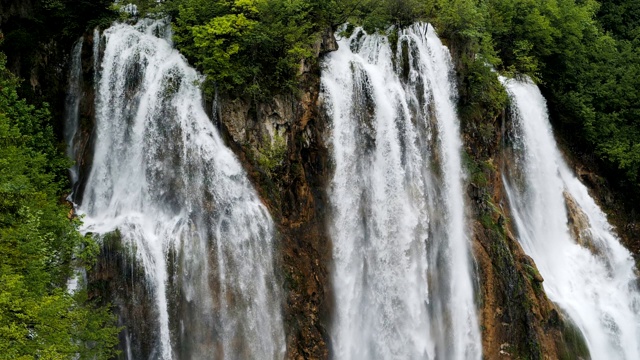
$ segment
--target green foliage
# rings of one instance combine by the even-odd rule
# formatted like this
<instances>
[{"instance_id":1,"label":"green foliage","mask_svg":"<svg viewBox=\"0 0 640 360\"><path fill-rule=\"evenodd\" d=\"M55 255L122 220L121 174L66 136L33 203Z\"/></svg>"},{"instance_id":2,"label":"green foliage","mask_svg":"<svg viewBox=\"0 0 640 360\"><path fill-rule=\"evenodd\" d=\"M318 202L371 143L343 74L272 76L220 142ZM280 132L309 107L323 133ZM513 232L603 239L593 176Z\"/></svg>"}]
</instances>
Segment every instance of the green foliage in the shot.
<instances>
[{"instance_id":1,"label":"green foliage","mask_svg":"<svg viewBox=\"0 0 640 360\"><path fill-rule=\"evenodd\" d=\"M510 76L525 74L540 84L548 100L553 119L567 132L576 135L576 143L587 151L592 151L622 178L635 187L640 172L639 87L640 55L639 2L618 0L603 0L601 5L593 0L249 0L170 0L162 6L174 19L175 41L178 47L207 77L209 91L215 87L225 92L256 97L266 96L275 91L289 91L296 87L301 62L315 62L313 46L322 30L347 22L362 26L369 32L386 29L391 25L402 27L419 20L429 21L452 47L459 62L462 120L475 128L484 143L491 143L492 123L506 106L507 96L491 68Z\"/></svg>"},{"instance_id":2,"label":"green foliage","mask_svg":"<svg viewBox=\"0 0 640 360\"><path fill-rule=\"evenodd\" d=\"M207 75L206 89L210 91L215 87L226 92L257 97L266 96L273 92L293 90L298 84L297 77L300 71L302 62L312 63L316 60L314 46L323 31L349 21L361 24L369 31L384 29L393 24L401 26L408 25L424 13L421 0L345 0L170 0L162 7L174 20L174 41L183 54Z\"/></svg>"},{"instance_id":3,"label":"green foliage","mask_svg":"<svg viewBox=\"0 0 640 360\"><path fill-rule=\"evenodd\" d=\"M600 0L601 6L598 15L598 19L605 30L620 39L633 40L640 37L640 1L618 0Z\"/></svg>"},{"instance_id":4,"label":"green foliage","mask_svg":"<svg viewBox=\"0 0 640 360\"><path fill-rule=\"evenodd\" d=\"M27 48L48 42L53 34L64 40L74 41L90 26L105 19L115 20L115 14L109 10L112 0L41 0L34 1L33 10L30 17L9 19L8 23L3 26L6 39L6 52L17 47Z\"/></svg>"},{"instance_id":5,"label":"green foliage","mask_svg":"<svg viewBox=\"0 0 640 360\"><path fill-rule=\"evenodd\" d=\"M272 178L274 178L278 171L284 164L287 152L287 146L286 139L280 134L276 133L272 141L268 139L265 140L266 145L263 150L257 154L257 164Z\"/></svg>"},{"instance_id":6,"label":"green foliage","mask_svg":"<svg viewBox=\"0 0 640 360\"><path fill-rule=\"evenodd\" d=\"M628 181L635 184L640 173L640 131L638 119L640 119L640 96L637 90L640 85L640 41L617 40L607 35L600 35L590 45L588 49L575 56L580 63L568 66L564 77L549 84L555 107L560 110L561 119L570 126L578 129L583 141L594 147L597 155L606 162L623 173Z\"/></svg>"},{"instance_id":7,"label":"green foliage","mask_svg":"<svg viewBox=\"0 0 640 360\"><path fill-rule=\"evenodd\" d=\"M640 2L613 0L602 1L602 6L594 0L486 0L428 0L426 4L428 20L434 24L441 35L463 50L457 51L462 65L462 119L492 119L506 103L505 93L486 67L490 65L510 76L524 73L540 84L548 100L552 116L565 132L572 134L575 143L587 152L593 152L609 168L617 172L617 177L640 193L637 183L640 172L640 92L640 52L639 25ZM484 129L478 125L479 133L489 133Z\"/></svg>"},{"instance_id":8,"label":"green foliage","mask_svg":"<svg viewBox=\"0 0 640 360\"><path fill-rule=\"evenodd\" d=\"M8 17L2 16L1 31L5 41L0 46L0 50L8 56L8 66L13 73L30 81L22 81L19 91L20 96L27 98L32 104L52 103L51 112L61 113L61 95L66 84L64 77L66 73L63 69L66 59L66 53L84 32L94 28L97 24L104 28L117 18L117 13L108 10L112 0L33 0L29 1L11 0L9 8L15 7L22 10L19 14L12 14ZM56 132L61 132L60 126L56 126Z\"/></svg>"},{"instance_id":9,"label":"green foliage","mask_svg":"<svg viewBox=\"0 0 640 360\"><path fill-rule=\"evenodd\" d=\"M292 89L297 85L296 78L301 61L312 61L313 57L312 45L316 38L319 25L311 20L314 9L311 2L303 0L220 0L216 1L198 0L175 0L167 5L168 12L174 14L174 40L179 49L207 75L208 89L213 89L213 83L222 91L257 97L266 95L275 90Z\"/></svg>"},{"instance_id":10,"label":"green foliage","mask_svg":"<svg viewBox=\"0 0 640 360\"><path fill-rule=\"evenodd\" d=\"M107 309L93 307L86 299L86 294L79 292L73 295L66 292L66 282L75 267L85 265L95 254L96 243L78 233L79 220L68 220L69 207L58 203L65 185L59 173L69 164L55 147L55 139L49 123L50 117L46 108L37 109L20 99L16 92L17 81L6 71L4 55L0 53L0 355L8 359L63 359L84 358L107 359L114 355L113 347L117 342L117 329L113 324L114 320Z\"/></svg>"}]
</instances>

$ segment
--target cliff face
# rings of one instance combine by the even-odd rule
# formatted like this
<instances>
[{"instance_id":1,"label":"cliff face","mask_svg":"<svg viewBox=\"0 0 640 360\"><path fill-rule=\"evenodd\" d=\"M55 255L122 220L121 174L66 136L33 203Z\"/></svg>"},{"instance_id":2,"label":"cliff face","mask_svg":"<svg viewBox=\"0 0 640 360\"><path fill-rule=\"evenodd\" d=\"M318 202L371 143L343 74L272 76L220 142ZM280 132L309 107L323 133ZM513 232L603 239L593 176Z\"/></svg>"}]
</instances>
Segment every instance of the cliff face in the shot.
<instances>
[{"instance_id":1,"label":"cliff face","mask_svg":"<svg viewBox=\"0 0 640 360\"><path fill-rule=\"evenodd\" d=\"M0 0L0 26L13 17L26 18L32 15L33 9L33 5L32 0L14 1L16 0Z\"/></svg>"},{"instance_id":2,"label":"cliff face","mask_svg":"<svg viewBox=\"0 0 640 360\"><path fill-rule=\"evenodd\" d=\"M514 235L515 231L503 182L503 175L507 163L514 160L505 136L512 125L506 102L498 101L499 96L495 91L503 91L497 80L492 89L482 89L489 94L478 101L471 101L473 83L464 75L474 71L466 60L475 57L465 45L450 39L448 44L456 65L459 86L463 144L467 157L467 168L468 176L467 195L473 232L473 252L477 267L478 295L478 306L482 333L484 357L489 358L515 358L548 359L588 358L589 354L582 336L568 318L561 313L560 309L547 298L542 285L544 281L531 257L526 255Z\"/></svg>"},{"instance_id":3,"label":"cliff face","mask_svg":"<svg viewBox=\"0 0 640 360\"><path fill-rule=\"evenodd\" d=\"M301 79L298 94L277 95L268 101L230 98L222 94L207 106L222 136L243 164L251 180L276 222L278 234L278 260L285 291L284 316L289 359L325 359L330 357L331 346L328 334L333 307L331 278L332 246L326 225L331 215L326 189L333 170L326 141L329 127L319 100L321 57L338 46L329 30L316 45L317 63L301 64ZM504 145L504 135L511 123L505 109L493 109L485 104L477 104L475 110L463 116L462 132L468 176L467 195L477 278L476 289L485 358L569 359L578 356L588 358L584 341L579 333L555 305L547 298L542 286L543 281L532 259L525 254L515 238L502 179L503 165L511 159ZM142 282L143 274L133 264L132 258L123 251L117 235L105 243L96 268L89 275L91 294L113 303L128 327L121 335L122 343L136 343L134 359L148 353L156 340L149 324L153 316L149 290L135 284ZM83 53L84 95L80 107L81 134L77 153L81 169L79 187L83 185L82 174L89 174L93 139L94 109L92 38L87 34ZM566 200L576 241L589 242L580 234L584 216L571 208L571 199ZM449 42L460 75L467 70L462 58L464 50ZM461 104L468 100L465 79L460 77ZM141 338L134 334L149 334Z\"/></svg>"},{"instance_id":4,"label":"cliff face","mask_svg":"<svg viewBox=\"0 0 640 360\"><path fill-rule=\"evenodd\" d=\"M251 179L276 221L280 239L280 251L285 291L285 324L289 359L325 359L329 357L328 329L332 298L329 277L331 258L331 245L327 230L328 203L326 191L326 183L331 170L326 143L327 122L321 111L319 100L319 64L301 64L300 93L275 96L271 101L257 103L249 100L223 98L219 100L215 116L221 132L244 165ZM327 31L314 47L319 59L322 54L337 49L332 32Z\"/></svg>"},{"instance_id":5,"label":"cliff face","mask_svg":"<svg viewBox=\"0 0 640 360\"><path fill-rule=\"evenodd\" d=\"M472 215L473 250L478 272L478 297L481 322L484 357L489 358L503 358L561 359L582 356L588 359L588 351L580 334L570 322L546 296L542 284L544 280L531 257L526 255L515 237L502 177L505 161L512 161L503 147L505 128L509 126L509 119L504 112L493 118L478 118L467 122L463 128L463 140L467 153L471 156L470 177L467 192ZM484 137L479 128L488 124L497 130Z\"/></svg>"},{"instance_id":6,"label":"cliff face","mask_svg":"<svg viewBox=\"0 0 640 360\"><path fill-rule=\"evenodd\" d=\"M212 116L227 143L238 156L277 224L280 268L285 290L284 312L289 359L325 359L330 357L329 326L333 307L331 289L332 244L326 228L330 210L326 192L327 182L332 174L331 161L326 142L328 125L319 100L320 80L319 61L324 53L337 49L332 32L327 30L315 47L318 62L301 65L301 79L298 93L274 96L269 102L230 98L221 93ZM481 323L484 357L489 358L563 358L588 357L580 334L545 294L542 285L544 281L531 258L525 254L515 238L502 179L502 170L509 157L504 151L504 135L511 122L505 111L482 110L483 104L478 104L475 113L463 116L462 132L468 171L467 197L473 238L473 252L477 275L477 300ZM139 344L132 355L138 359L149 353L155 340L149 319L154 318L149 291L140 285L145 274L134 266L131 256L124 251L116 233L105 241L98 263L89 275L90 295L113 303L117 312L128 327L121 335L121 342ZM23 87L37 99L53 101L54 114L61 119L56 127L62 129L62 106L67 82L65 64L70 46L53 42L38 45L36 53L27 60L21 51L10 53L9 65L13 72L27 80ZM640 227L637 214L620 200L624 195L614 191L598 173L598 168L588 158L577 156L571 159L577 174L609 212L626 246L638 257L640 253ZM78 194L82 194L83 178L90 171L95 121L93 71L92 37L87 33L83 50L83 96L80 105L80 131L77 160L81 169ZM29 19L34 11L33 1L0 0L0 29L11 30L11 21ZM572 235L579 242L597 252L583 232L584 217L567 196L566 200ZM449 41L459 74L465 73L467 65L461 59L468 50L454 41ZM462 103L468 100L465 78L459 79ZM149 334L142 338L136 338L137 334Z\"/></svg>"},{"instance_id":7,"label":"cliff face","mask_svg":"<svg viewBox=\"0 0 640 360\"><path fill-rule=\"evenodd\" d=\"M258 104L236 99L220 99L216 118L229 143L250 173L252 180L278 222L282 240L282 257L287 295L285 311L287 315L289 358L327 358L330 352L327 336L332 306L330 275L331 245L326 225L329 212L326 191L327 180L331 175L331 163L325 142L328 126L318 99L319 67L305 67L299 96L276 96L271 102ZM476 264L478 303L483 339L483 350L486 358L571 358L573 354L588 357L582 337L546 296L542 287L543 280L532 259L524 253L513 234L505 191L502 182L502 163L510 160L503 155L503 136L509 120L504 109L496 114L478 108L476 115L464 117L463 138L468 159L469 182L466 190L473 233L473 253ZM258 158L278 142L279 137L286 139L286 155L282 164L274 171L265 170ZM460 74L465 71L461 56L453 43L453 54ZM331 50L333 42L326 35L318 55ZM460 102L466 101L463 84Z\"/></svg>"}]
</instances>

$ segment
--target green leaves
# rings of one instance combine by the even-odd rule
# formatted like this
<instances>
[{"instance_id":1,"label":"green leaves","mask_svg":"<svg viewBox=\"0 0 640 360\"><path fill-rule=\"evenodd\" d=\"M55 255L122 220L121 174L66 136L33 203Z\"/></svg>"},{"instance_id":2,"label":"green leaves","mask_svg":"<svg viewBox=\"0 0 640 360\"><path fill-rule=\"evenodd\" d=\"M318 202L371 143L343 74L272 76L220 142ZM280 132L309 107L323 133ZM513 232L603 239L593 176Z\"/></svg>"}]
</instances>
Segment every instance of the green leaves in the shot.
<instances>
[{"instance_id":1,"label":"green leaves","mask_svg":"<svg viewBox=\"0 0 640 360\"><path fill-rule=\"evenodd\" d=\"M113 348L117 343L117 328L105 325L115 321L106 309L79 305L86 302L86 294L80 293L73 296L60 289L37 297L25 282L23 276L14 274L10 275L1 274L0 279L0 341L0 354L6 359L75 359L107 359L116 354L111 350L105 352L105 348Z\"/></svg>"},{"instance_id":2,"label":"green leaves","mask_svg":"<svg viewBox=\"0 0 640 360\"><path fill-rule=\"evenodd\" d=\"M66 290L66 281L72 275L73 269L90 263L97 253L97 244L78 233L79 220L67 218L71 207L58 203L65 185L64 176L68 162L58 150L50 124L50 115L46 108L37 109L19 98L16 92L17 81L5 70L4 55L0 54L0 357L10 359L63 359L84 358L107 359L114 355L118 329L107 308L94 308L81 291L71 296Z\"/></svg>"}]
</instances>

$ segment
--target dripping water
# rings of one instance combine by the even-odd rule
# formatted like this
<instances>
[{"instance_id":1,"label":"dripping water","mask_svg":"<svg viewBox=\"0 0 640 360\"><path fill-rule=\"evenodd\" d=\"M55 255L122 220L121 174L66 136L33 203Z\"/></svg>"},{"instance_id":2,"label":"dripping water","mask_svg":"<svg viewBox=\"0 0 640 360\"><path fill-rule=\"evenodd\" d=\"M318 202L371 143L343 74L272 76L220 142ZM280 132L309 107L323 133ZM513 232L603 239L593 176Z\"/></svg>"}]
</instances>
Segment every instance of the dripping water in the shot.
<instances>
[{"instance_id":1,"label":"dripping water","mask_svg":"<svg viewBox=\"0 0 640 360\"><path fill-rule=\"evenodd\" d=\"M73 47L70 66L68 86L66 98L65 111L66 111L65 118L64 135L66 143L66 156L70 159L75 161L76 155L75 140L79 125L79 106L82 95L82 65L81 61L83 42L84 38L80 38ZM69 170L70 174L70 180L72 185L76 183L78 179L78 165L74 163Z\"/></svg>"}]
</instances>

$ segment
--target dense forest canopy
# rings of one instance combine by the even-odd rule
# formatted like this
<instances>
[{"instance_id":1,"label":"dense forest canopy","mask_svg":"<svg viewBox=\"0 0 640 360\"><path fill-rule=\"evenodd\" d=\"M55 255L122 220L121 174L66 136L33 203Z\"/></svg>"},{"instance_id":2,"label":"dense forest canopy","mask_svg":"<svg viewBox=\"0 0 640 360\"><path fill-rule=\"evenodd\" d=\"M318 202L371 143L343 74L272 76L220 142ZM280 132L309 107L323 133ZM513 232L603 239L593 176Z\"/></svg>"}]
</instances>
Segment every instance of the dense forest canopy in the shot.
<instances>
[{"instance_id":1,"label":"dense forest canopy","mask_svg":"<svg viewBox=\"0 0 640 360\"><path fill-rule=\"evenodd\" d=\"M460 109L463 121L494 118L506 107L507 97L493 69L507 75L527 75L539 84L546 95L554 122L563 133L573 135L572 146L597 158L613 180L638 198L640 190L640 1L596 0L165 0L134 0L143 15L172 17L175 46L206 76L205 91L259 99L283 92L297 91L300 63L315 64L319 58L314 46L325 33L337 30L343 22L361 26L370 32L389 32L416 21L431 22L459 59ZM89 304L83 291L71 296L64 287L74 267L89 265L98 245L78 233L79 220L68 220L69 207L60 200L68 189L65 170L69 164L64 158L61 143L54 130L63 120L53 119L46 106L30 94L28 82L20 82L8 72L4 54L0 54L0 241L0 354L13 358L40 356L47 358L72 358L77 354L91 358L111 357L117 331L107 310ZM27 16L2 17L1 48L18 66L10 69L24 77L40 52L56 43L68 52L73 41L88 30L130 17L109 0L35 0ZM35 105L20 99L26 95Z\"/></svg>"}]
</instances>

